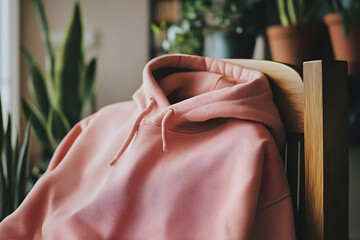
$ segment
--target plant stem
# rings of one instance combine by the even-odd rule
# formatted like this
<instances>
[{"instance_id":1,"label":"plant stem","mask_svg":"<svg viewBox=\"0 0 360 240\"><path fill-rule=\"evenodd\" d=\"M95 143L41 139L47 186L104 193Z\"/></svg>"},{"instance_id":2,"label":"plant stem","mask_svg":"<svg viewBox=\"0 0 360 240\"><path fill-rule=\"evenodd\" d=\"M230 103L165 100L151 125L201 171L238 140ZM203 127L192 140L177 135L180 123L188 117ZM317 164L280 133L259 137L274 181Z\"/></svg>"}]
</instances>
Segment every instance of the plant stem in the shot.
<instances>
[{"instance_id":1,"label":"plant stem","mask_svg":"<svg viewBox=\"0 0 360 240\"><path fill-rule=\"evenodd\" d=\"M285 9L285 0L277 0L279 13L280 21L282 26L288 26L290 25Z\"/></svg>"},{"instance_id":2,"label":"plant stem","mask_svg":"<svg viewBox=\"0 0 360 240\"><path fill-rule=\"evenodd\" d=\"M294 5L293 0L287 0L287 5L289 16L290 22L291 20L291 25L296 26L298 24L297 15L295 10L295 6Z\"/></svg>"}]
</instances>

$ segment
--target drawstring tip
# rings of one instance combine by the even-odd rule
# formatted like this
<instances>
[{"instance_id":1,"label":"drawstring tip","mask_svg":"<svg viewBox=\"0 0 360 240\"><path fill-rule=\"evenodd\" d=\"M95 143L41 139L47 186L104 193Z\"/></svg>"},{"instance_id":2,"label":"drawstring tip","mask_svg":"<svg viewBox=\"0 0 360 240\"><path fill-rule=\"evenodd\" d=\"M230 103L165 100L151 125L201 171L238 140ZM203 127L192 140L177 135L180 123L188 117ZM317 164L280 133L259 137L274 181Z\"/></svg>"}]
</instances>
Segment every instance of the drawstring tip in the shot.
<instances>
[{"instance_id":1,"label":"drawstring tip","mask_svg":"<svg viewBox=\"0 0 360 240\"><path fill-rule=\"evenodd\" d=\"M118 159L118 158L115 157L109 164L110 167L114 165Z\"/></svg>"},{"instance_id":2,"label":"drawstring tip","mask_svg":"<svg viewBox=\"0 0 360 240\"><path fill-rule=\"evenodd\" d=\"M174 111L171 107L164 116L162 120L161 127L161 131L163 146L163 152L168 152L168 148L166 132L166 122L170 116L174 114Z\"/></svg>"},{"instance_id":3,"label":"drawstring tip","mask_svg":"<svg viewBox=\"0 0 360 240\"><path fill-rule=\"evenodd\" d=\"M167 144L164 142L163 147L163 152L168 152L169 151L168 148Z\"/></svg>"}]
</instances>

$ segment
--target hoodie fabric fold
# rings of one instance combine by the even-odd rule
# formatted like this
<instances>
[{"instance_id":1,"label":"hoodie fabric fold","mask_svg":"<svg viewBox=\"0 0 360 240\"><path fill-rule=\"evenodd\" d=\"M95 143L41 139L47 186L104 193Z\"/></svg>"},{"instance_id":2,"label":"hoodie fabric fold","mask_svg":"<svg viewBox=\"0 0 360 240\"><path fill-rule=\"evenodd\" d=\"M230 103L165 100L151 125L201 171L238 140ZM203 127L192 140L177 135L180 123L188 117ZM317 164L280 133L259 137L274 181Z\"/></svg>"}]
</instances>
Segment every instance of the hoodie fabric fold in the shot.
<instances>
[{"instance_id":1,"label":"hoodie fabric fold","mask_svg":"<svg viewBox=\"0 0 360 240\"><path fill-rule=\"evenodd\" d=\"M262 73L210 58L177 54L161 56L150 61L144 68L142 85L133 96L133 101L123 102L104 107L96 113L78 123L63 140L57 149L46 172L39 180L19 208L0 223L0 239L122 239L126 240L157 239L207 240L216 239L270 239L287 240L295 239L295 234L290 193L279 151L285 144L285 131L272 97L272 93L267 79Z\"/></svg>"}]
</instances>

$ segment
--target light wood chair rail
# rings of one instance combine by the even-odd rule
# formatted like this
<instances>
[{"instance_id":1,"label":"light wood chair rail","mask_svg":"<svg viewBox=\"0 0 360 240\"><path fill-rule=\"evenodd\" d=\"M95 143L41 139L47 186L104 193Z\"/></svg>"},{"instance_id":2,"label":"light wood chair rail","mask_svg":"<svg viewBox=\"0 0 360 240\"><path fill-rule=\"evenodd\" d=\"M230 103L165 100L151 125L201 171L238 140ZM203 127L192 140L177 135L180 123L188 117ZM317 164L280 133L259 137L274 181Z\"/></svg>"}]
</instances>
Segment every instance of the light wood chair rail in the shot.
<instances>
[{"instance_id":1,"label":"light wood chair rail","mask_svg":"<svg viewBox=\"0 0 360 240\"><path fill-rule=\"evenodd\" d=\"M287 132L287 143L282 152L289 183L292 193L292 200L294 208L294 214L298 239L315 240L348 239L348 90L347 67L346 62L336 61L315 61L305 62L303 66L303 76L296 70L290 66L280 63L262 60L234 59L222 60L248 68L260 71L267 75L273 92L274 101L278 108Z\"/></svg>"}]
</instances>

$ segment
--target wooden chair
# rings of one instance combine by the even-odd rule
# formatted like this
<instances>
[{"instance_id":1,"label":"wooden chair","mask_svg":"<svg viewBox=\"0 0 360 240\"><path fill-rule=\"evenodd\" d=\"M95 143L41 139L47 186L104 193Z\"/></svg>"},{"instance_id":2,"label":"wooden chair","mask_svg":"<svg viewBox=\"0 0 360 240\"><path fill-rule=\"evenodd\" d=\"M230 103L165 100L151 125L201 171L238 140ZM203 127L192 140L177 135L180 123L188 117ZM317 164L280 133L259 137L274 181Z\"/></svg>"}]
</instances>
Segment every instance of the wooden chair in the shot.
<instances>
[{"instance_id":1,"label":"wooden chair","mask_svg":"<svg viewBox=\"0 0 360 240\"><path fill-rule=\"evenodd\" d=\"M268 76L273 91L274 99L287 130L287 143L283 153L287 175L292 194L297 235L297 239L316 240L348 240L348 94L347 67L346 62L336 61L312 61L303 63L303 76L293 67L281 63L259 60L225 59L224 61L263 72Z\"/></svg>"}]
</instances>

